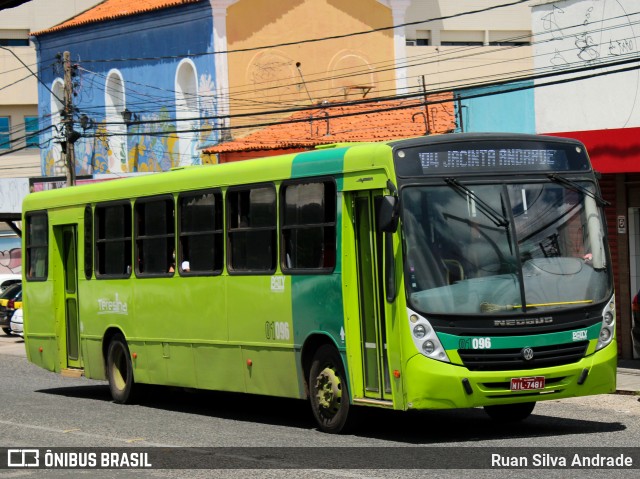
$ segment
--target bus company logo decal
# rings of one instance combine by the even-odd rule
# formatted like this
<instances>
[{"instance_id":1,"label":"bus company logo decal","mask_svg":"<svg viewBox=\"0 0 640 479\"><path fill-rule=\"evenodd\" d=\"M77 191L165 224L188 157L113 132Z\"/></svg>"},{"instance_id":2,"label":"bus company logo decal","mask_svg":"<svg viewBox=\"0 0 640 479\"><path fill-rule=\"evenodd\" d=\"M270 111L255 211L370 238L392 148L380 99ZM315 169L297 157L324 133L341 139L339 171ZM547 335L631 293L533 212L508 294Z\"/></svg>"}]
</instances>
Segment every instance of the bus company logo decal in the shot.
<instances>
[{"instance_id":1,"label":"bus company logo decal","mask_svg":"<svg viewBox=\"0 0 640 479\"><path fill-rule=\"evenodd\" d=\"M274 292L281 293L285 291L285 280L284 276L277 276L277 275L271 277L271 291Z\"/></svg>"},{"instance_id":2,"label":"bus company logo decal","mask_svg":"<svg viewBox=\"0 0 640 479\"><path fill-rule=\"evenodd\" d=\"M586 340L588 339L588 334L587 330L581 330L579 331L573 331L572 336L573 341L577 341Z\"/></svg>"},{"instance_id":3,"label":"bus company logo decal","mask_svg":"<svg viewBox=\"0 0 640 479\"><path fill-rule=\"evenodd\" d=\"M128 306L127 302L120 301L119 298L118 293L115 294L115 299L101 298L98 299L98 314L113 314L128 315Z\"/></svg>"},{"instance_id":4,"label":"bus company logo decal","mask_svg":"<svg viewBox=\"0 0 640 479\"><path fill-rule=\"evenodd\" d=\"M501 327L524 326L528 326L543 325L550 324L554 322L553 318L550 316L545 317L531 318L503 319L494 320L494 326Z\"/></svg>"}]
</instances>

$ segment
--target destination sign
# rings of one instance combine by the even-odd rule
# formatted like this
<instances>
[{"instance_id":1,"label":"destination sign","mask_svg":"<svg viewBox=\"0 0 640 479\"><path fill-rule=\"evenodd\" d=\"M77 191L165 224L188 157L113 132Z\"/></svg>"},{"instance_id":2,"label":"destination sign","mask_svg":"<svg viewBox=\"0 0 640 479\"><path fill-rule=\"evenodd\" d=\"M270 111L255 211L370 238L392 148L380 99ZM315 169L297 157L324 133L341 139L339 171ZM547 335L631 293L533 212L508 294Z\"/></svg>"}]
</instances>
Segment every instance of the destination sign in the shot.
<instances>
[{"instance_id":1,"label":"destination sign","mask_svg":"<svg viewBox=\"0 0 640 479\"><path fill-rule=\"evenodd\" d=\"M439 152L419 152L418 155L420 159L422 168L425 173L430 169L486 168L517 167L528 166L538 169L538 167L556 169L556 162L561 161L566 164L566 158L563 154L559 155L557 150L493 149L455 150Z\"/></svg>"},{"instance_id":2,"label":"destination sign","mask_svg":"<svg viewBox=\"0 0 640 479\"><path fill-rule=\"evenodd\" d=\"M574 144L567 144L535 142L530 143L509 141L505 142L489 141L491 142L478 142L450 143L438 145L419 147L414 146L396 150L395 155L397 172L401 176L446 175L469 173L515 173L545 171L585 171L590 169L588 158L583 148L578 147ZM474 148L460 148L473 144Z\"/></svg>"}]
</instances>

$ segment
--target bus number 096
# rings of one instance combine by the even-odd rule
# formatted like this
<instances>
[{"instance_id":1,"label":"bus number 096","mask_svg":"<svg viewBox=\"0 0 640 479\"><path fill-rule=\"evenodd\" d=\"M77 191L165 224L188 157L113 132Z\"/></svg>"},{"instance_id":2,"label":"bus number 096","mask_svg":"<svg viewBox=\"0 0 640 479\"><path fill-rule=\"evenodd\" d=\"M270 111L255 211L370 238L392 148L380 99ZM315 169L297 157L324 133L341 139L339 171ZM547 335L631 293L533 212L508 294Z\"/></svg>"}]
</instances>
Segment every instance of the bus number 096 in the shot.
<instances>
[{"instance_id":1,"label":"bus number 096","mask_svg":"<svg viewBox=\"0 0 640 479\"><path fill-rule=\"evenodd\" d=\"M491 347L491 338L487 337L485 338L473 338L472 341L472 348L475 349L490 349Z\"/></svg>"},{"instance_id":2,"label":"bus number 096","mask_svg":"<svg viewBox=\"0 0 640 479\"><path fill-rule=\"evenodd\" d=\"M266 339L281 340L289 340L290 337L289 324L285 322L268 322L268 320L265 324L265 333Z\"/></svg>"}]
</instances>

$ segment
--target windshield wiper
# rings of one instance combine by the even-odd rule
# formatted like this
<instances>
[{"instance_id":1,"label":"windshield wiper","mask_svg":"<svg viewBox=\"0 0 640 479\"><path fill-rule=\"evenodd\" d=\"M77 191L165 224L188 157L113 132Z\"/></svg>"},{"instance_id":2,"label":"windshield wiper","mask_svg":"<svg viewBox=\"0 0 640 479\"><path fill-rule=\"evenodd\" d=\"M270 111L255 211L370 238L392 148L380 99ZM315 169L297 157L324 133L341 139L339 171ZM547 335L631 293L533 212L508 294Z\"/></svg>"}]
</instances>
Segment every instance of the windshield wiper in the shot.
<instances>
[{"instance_id":1,"label":"windshield wiper","mask_svg":"<svg viewBox=\"0 0 640 479\"><path fill-rule=\"evenodd\" d=\"M601 207L610 206L610 203L598 195L592 192L578 183L563 177L555 173L548 174L548 178L557 183L562 184L566 186L575 191L580 192L589 197L595 200L597 204Z\"/></svg>"},{"instance_id":2,"label":"windshield wiper","mask_svg":"<svg viewBox=\"0 0 640 479\"><path fill-rule=\"evenodd\" d=\"M473 191L453 178L445 178L444 180L448 186L449 186L459 193L463 192L475 201L482 213L484 213L496 226L503 227L509 227L509 222L503 215L477 196Z\"/></svg>"}]
</instances>

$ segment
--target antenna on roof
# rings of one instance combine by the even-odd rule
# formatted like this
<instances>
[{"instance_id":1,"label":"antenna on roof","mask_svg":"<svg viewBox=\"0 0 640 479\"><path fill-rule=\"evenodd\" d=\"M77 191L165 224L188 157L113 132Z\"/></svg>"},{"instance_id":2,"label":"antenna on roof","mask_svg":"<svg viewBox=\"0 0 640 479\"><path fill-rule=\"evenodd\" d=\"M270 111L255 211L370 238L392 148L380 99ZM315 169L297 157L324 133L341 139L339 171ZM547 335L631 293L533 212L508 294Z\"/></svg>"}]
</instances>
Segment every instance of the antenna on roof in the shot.
<instances>
[{"instance_id":1,"label":"antenna on roof","mask_svg":"<svg viewBox=\"0 0 640 479\"><path fill-rule=\"evenodd\" d=\"M302 81L302 84L304 87L308 97L311 103L313 104L313 101L310 95L308 90L303 76L301 70L301 62L296 62L296 67L299 73L300 77Z\"/></svg>"}]
</instances>

